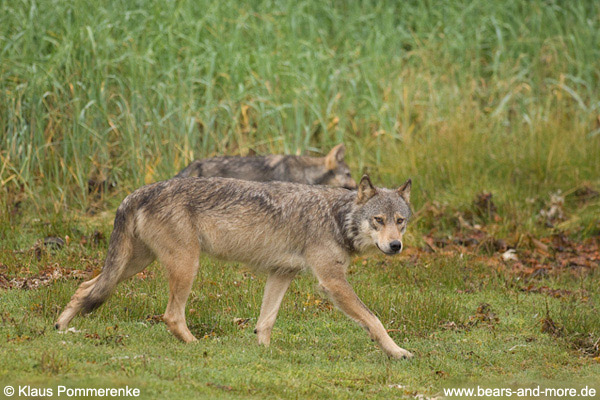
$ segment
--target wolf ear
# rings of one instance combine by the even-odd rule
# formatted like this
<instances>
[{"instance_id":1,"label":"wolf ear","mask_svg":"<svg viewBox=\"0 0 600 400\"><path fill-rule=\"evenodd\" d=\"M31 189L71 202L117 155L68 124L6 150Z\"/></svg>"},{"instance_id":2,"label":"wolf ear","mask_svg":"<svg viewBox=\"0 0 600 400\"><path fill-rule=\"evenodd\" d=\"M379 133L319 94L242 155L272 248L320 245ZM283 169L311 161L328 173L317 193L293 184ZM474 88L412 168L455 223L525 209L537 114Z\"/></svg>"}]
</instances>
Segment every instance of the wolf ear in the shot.
<instances>
[{"instance_id":1,"label":"wolf ear","mask_svg":"<svg viewBox=\"0 0 600 400\"><path fill-rule=\"evenodd\" d=\"M357 201L358 204L364 204L377 193L377 189L373 185L368 175L364 174L358 186Z\"/></svg>"},{"instance_id":2,"label":"wolf ear","mask_svg":"<svg viewBox=\"0 0 600 400\"><path fill-rule=\"evenodd\" d=\"M398 194L407 202L410 202L410 195L412 183L411 179L408 179L406 182L397 189Z\"/></svg>"},{"instance_id":3,"label":"wolf ear","mask_svg":"<svg viewBox=\"0 0 600 400\"><path fill-rule=\"evenodd\" d=\"M325 158L325 165L328 170L332 170L336 168L338 164L344 161L345 153L345 148L344 144L338 144L329 152Z\"/></svg>"}]
</instances>

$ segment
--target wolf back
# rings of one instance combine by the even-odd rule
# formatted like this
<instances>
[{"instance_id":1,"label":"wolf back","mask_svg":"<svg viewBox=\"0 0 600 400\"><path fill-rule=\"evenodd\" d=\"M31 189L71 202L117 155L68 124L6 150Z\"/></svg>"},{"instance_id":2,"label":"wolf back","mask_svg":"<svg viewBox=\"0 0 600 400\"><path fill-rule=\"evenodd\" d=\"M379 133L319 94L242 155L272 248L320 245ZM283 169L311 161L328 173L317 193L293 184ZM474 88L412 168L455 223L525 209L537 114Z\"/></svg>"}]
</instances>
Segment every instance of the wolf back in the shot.
<instances>
[{"instance_id":1,"label":"wolf back","mask_svg":"<svg viewBox=\"0 0 600 400\"><path fill-rule=\"evenodd\" d=\"M178 178L194 176L198 177L228 177L261 182L278 181L302 183L313 185L324 185L349 189L356 189L356 182L352 179L350 169L344 160L345 154L345 147L341 143L335 147L324 157L317 157L286 155L246 156L223 156L204 159L194 161L175 176Z\"/></svg>"}]
</instances>

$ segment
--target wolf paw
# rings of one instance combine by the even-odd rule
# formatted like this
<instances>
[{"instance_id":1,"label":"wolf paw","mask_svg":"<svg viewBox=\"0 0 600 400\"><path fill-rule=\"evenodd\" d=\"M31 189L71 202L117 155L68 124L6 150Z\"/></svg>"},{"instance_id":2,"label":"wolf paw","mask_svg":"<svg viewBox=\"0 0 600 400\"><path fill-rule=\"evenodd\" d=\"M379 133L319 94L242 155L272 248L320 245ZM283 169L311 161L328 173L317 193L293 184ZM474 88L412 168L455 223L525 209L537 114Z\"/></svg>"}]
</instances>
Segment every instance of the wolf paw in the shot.
<instances>
[{"instance_id":1,"label":"wolf paw","mask_svg":"<svg viewBox=\"0 0 600 400\"><path fill-rule=\"evenodd\" d=\"M400 348L398 348L393 351L388 353L389 358L400 359L405 359L407 360L413 358L414 356L412 353L404 349Z\"/></svg>"}]
</instances>

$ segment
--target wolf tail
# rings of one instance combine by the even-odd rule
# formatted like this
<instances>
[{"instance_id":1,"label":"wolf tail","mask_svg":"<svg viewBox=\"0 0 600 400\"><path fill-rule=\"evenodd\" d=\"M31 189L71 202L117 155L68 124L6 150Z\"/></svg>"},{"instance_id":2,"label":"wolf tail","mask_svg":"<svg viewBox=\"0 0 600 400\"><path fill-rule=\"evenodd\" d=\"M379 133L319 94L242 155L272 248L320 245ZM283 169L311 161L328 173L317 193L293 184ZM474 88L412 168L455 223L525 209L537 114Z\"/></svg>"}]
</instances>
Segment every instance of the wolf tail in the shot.
<instances>
[{"instance_id":1,"label":"wolf tail","mask_svg":"<svg viewBox=\"0 0 600 400\"><path fill-rule=\"evenodd\" d=\"M112 293L119 282L132 256L133 250L132 238L128 231L127 222L126 218L122 210L118 210L116 215L114 229L111 235L107 254L104 266L101 273L97 276L97 280L82 299L82 312L88 313L99 307Z\"/></svg>"},{"instance_id":2,"label":"wolf tail","mask_svg":"<svg viewBox=\"0 0 600 400\"><path fill-rule=\"evenodd\" d=\"M88 281L83 282L72 297L69 303L59 317L55 325L57 329L64 330L75 315L80 312L89 313L103 304L112 293L119 282L144 269L154 258L146 247L134 237L134 217L125 201L117 211L114 224L114 228L110 238L109 247L103 270L98 276Z\"/></svg>"}]
</instances>

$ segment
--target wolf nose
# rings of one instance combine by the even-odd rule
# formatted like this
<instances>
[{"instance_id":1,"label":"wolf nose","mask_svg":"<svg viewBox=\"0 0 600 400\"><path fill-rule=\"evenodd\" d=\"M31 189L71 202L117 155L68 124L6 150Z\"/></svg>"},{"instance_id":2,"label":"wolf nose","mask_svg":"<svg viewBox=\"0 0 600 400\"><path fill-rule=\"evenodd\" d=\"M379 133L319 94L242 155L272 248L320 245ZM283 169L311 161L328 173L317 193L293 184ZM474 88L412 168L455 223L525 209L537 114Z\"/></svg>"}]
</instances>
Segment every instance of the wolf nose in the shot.
<instances>
[{"instance_id":1,"label":"wolf nose","mask_svg":"<svg viewBox=\"0 0 600 400\"><path fill-rule=\"evenodd\" d=\"M402 248L402 243L399 241L392 241L389 246L390 246L390 249L394 252L399 252Z\"/></svg>"}]
</instances>

